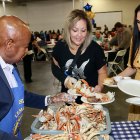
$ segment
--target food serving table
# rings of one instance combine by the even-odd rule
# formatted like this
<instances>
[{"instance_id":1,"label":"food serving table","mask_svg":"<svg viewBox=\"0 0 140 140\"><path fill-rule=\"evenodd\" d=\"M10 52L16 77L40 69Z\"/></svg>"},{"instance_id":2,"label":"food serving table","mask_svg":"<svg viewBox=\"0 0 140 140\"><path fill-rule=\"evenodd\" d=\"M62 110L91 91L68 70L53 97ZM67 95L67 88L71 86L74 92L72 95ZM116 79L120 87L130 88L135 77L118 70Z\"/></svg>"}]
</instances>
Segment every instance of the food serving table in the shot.
<instances>
[{"instance_id":1,"label":"food serving table","mask_svg":"<svg viewBox=\"0 0 140 140\"><path fill-rule=\"evenodd\" d=\"M140 121L123 121L119 122L113 122L111 123L111 127L112 129L110 134L114 139L115 140L140 140Z\"/></svg>"}]
</instances>

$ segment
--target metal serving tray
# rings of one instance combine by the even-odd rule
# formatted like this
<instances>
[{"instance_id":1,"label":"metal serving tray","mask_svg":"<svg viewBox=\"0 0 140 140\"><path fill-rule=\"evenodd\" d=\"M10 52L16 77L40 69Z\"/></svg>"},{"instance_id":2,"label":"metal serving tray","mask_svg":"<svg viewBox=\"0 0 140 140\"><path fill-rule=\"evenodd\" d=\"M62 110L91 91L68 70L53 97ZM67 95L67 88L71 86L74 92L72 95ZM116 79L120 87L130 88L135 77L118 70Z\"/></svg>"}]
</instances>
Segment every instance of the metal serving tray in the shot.
<instances>
[{"instance_id":1,"label":"metal serving tray","mask_svg":"<svg viewBox=\"0 0 140 140\"><path fill-rule=\"evenodd\" d=\"M24 139L25 140L31 140L31 137L30 136ZM98 139L101 140L105 140L103 138L99 136ZM110 136L109 139L110 140L114 140L114 138Z\"/></svg>"}]
</instances>

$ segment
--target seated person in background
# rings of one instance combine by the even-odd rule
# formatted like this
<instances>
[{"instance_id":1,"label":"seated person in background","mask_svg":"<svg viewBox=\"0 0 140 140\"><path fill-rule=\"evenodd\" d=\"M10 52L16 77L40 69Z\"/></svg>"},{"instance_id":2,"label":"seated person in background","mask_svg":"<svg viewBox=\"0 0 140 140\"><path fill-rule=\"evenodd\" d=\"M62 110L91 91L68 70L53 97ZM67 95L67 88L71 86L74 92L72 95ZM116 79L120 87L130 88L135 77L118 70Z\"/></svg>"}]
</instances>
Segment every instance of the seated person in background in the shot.
<instances>
[{"instance_id":1,"label":"seated person in background","mask_svg":"<svg viewBox=\"0 0 140 140\"><path fill-rule=\"evenodd\" d=\"M57 34L56 42L57 40L58 42L59 38L60 34L61 36L60 30L58 29L56 34Z\"/></svg>"},{"instance_id":2,"label":"seated person in background","mask_svg":"<svg viewBox=\"0 0 140 140\"><path fill-rule=\"evenodd\" d=\"M45 42L50 41L49 35L47 31L44 32L45 36L45 41L47 41Z\"/></svg>"},{"instance_id":3,"label":"seated person in background","mask_svg":"<svg viewBox=\"0 0 140 140\"><path fill-rule=\"evenodd\" d=\"M106 24L104 26L104 32L108 32L108 28Z\"/></svg>"},{"instance_id":4,"label":"seated person in background","mask_svg":"<svg viewBox=\"0 0 140 140\"><path fill-rule=\"evenodd\" d=\"M100 31L98 30L96 30L94 37L93 35L93 40L97 43L102 47L103 47L103 40L104 40L102 35Z\"/></svg>"},{"instance_id":5,"label":"seated person in background","mask_svg":"<svg viewBox=\"0 0 140 140\"><path fill-rule=\"evenodd\" d=\"M61 33L58 37L58 40L62 40L63 39L63 35Z\"/></svg>"},{"instance_id":6,"label":"seated person in background","mask_svg":"<svg viewBox=\"0 0 140 140\"><path fill-rule=\"evenodd\" d=\"M41 40L37 42L40 47L42 48L47 49L47 42L45 40L41 39Z\"/></svg>"},{"instance_id":7,"label":"seated person in background","mask_svg":"<svg viewBox=\"0 0 140 140\"><path fill-rule=\"evenodd\" d=\"M45 41L46 41L45 35L44 31L40 31L40 38Z\"/></svg>"},{"instance_id":8,"label":"seated person in background","mask_svg":"<svg viewBox=\"0 0 140 140\"><path fill-rule=\"evenodd\" d=\"M108 29L107 25L105 23L104 28L103 34L104 38L107 38L109 30Z\"/></svg>"},{"instance_id":9,"label":"seated person in background","mask_svg":"<svg viewBox=\"0 0 140 140\"><path fill-rule=\"evenodd\" d=\"M41 40L40 33L37 31L35 31L34 33L34 37L38 43L39 40L40 42Z\"/></svg>"},{"instance_id":10,"label":"seated person in background","mask_svg":"<svg viewBox=\"0 0 140 140\"><path fill-rule=\"evenodd\" d=\"M106 50L110 50L110 48L108 38L104 38L103 45L103 49Z\"/></svg>"},{"instance_id":11,"label":"seated person in background","mask_svg":"<svg viewBox=\"0 0 140 140\"><path fill-rule=\"evenodd\" d=\"M47 59L47 53L45 49L40 47L37 42L34 42L34 46L36 49L36 61L46 61Z\"/></svg>"},{"instance_id":12,"label":"seated person in background","mask_svg":"<svg viewBox=\"0 0 140 140\"><path fill-rule=\"evenodd\" d=\"M34 32L34 38L40 47L44 48L45 50L47 47L47 43L45 38L44 35L43 31L41 31L41 35L39 32Z\"/></svg>"},{"instance_id":13,"label":"seated person in background","mask_svg":"<svg viewBox=\"0 0 140 140\"><path fill-rule=\"evenodd\" d=\"M109 40L107 41L111 41L112 37L113 37L112 32L113 31L108 31L106 38Z\"/></svg>"},{"instance_id":14,"label":"seated person in background","mask_svg":"<svg viewBox=\"0 0 140 140\"><path fill-rule=\"evenodd\" d=\"M52 38L50 39L54 39L57 40L57 34L54 29L52 33Z\"/></svg>"},{"instance_id":15,"label":"seated person in background","mask_svg":"<svg viewBox=\"0 0 140 140\"><path fill-rule=\"evenodd\" d=\"M127 49L127 51L124 58L124 68L128 67L127 66L127 65L129 54L130 41L132 36L132 34L130 30L130 29L124 27L122 23L118 22L114 24L114 26L116 30L116 35L111 39L109 43L111 47L112 46L117 45L116 50Z\"/></svg>"}]
</instances>

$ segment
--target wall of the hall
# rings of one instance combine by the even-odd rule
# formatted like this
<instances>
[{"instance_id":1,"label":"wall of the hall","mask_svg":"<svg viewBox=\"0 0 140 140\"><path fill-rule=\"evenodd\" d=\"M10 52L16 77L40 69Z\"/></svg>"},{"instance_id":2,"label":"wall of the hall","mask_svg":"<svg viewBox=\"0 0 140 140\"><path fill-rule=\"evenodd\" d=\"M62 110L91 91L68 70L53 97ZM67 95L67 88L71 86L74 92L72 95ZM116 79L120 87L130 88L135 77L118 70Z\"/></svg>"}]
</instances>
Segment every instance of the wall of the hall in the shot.
<instances>
[{"instance_id":1,"label":"wall of the hall","mask_svg":"<svg viewBox=\"0 0 140 140\"><path fill-rule=\"evenodd\" d=\"M8 15L10 14L15 15L26 21L28 23L29 23L31 30L36 31L54 29L61 29L63 26L64 20L66 16L72 9L72 1L60 0L59 1L59 2L56 0L52 0L54 1L44 1L31 3L27 3L23 5L17 5L7 4L6 7L6 14ZM0 15L3 15L4 13L2 8L0 8Z\"/></svg>"},{"instance_id":2,"label":"wall of the hall","mask_svg":"<svg viewBox=\"0 0 140 140\"><path fill-rule=\"evenodd\" d=\"M67 0L50 0L48 1L43 1L31 3L27 3L23 5L20 5L6 4L6 14L15 15L26 21L28 23L29 23L31 30L36 31L54 29L59 29L63 28L64 22L65 19L67 15L73 8L73 1ZM122 21L124 24L131 25L133 20L133 16L135 7L139 4L140 4L139 0L93 0L75 0L74 7L75 8L81 8L88 3L93 6L92 9L93 12L103 12L118 11L122 11ZM0 7L0 16L4 14L3 9L1 4Z\"/></svg>"},{"instance_id":3,"label":"wall of the hall","mask_svg":"<svg viewBox=\"0 0 140 140\"><path fill-rule=\"evenodd\" d=\"M103 12L118 11L122 11L122 22L127 25L131 25L133 22L134 11L136 7L140 4L140 1L138 0L84 0L84 4L88 3L87 2L91 5L93 5L92 10L95 12Z\"/></svg>"}]
</instances>

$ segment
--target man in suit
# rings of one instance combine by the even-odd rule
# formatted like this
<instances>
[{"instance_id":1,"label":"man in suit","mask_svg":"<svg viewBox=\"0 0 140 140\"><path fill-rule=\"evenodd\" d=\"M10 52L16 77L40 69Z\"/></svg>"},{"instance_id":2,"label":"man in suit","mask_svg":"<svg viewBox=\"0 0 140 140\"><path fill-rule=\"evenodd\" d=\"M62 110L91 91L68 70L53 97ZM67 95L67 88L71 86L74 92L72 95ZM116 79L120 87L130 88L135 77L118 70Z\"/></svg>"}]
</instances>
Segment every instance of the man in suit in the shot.
<instances>
[{"instance_id":1,"label":"man in suit","mask_svg":"<svg viewBox=\"0 0 140 140\"><path fill-rule=\"evenodd\" d=\"M28 50L28 45L30 41L31 35L31 33L26 23L14 16L4 16L0 17L0 140L22 140L19 129L21 123L24 107L24 106L41 109L45 108L48 104L53 103L60 101L68 102L69 95L62 93L52 97L48 96L43 96L33 93L29 92L25 90L16 67L15 68L13 64L15 64L20 61Z\"/></svg>"}]
</instances>

